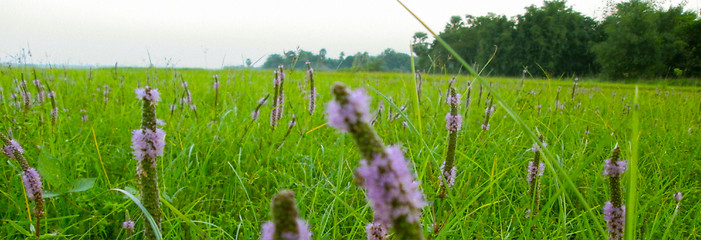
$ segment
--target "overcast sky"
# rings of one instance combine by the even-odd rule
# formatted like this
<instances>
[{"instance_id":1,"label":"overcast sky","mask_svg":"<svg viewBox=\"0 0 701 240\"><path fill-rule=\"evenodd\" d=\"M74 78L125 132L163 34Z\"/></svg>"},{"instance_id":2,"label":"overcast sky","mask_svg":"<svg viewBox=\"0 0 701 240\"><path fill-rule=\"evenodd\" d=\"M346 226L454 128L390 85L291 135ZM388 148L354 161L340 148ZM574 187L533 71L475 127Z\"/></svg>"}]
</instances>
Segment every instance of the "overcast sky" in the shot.
<instances>
[{"instance_id":1,"label":"overcast sky","mask_svg":"<svg viewBox=\"0 0 701 240\"><path fill-rule=\"evenodd\" d=\"M267 55L300 48L317 53L322 48L327 48L328 57L337 58L342 50L348 56L364 50L375 56L388 47L407 54L413 33L425 30L394 0L300 0L296 1L272 0L187 1L175 0L0 0L0 62L14 62L23 48L32 52L28 62L45 64L109 66L118 62L120 66L147 66L149 53L154 65L161 66L218 68L224 65L241 65L246 58L256 59L264 57L256 66L261 65ZM436 31L441 31L451 16L468 14L480 16L491 12L509 17L525 13L524 7L534 4L541 7L542 0L404 0L404 3ZM569 0L568 5L588 16L601 18L606 0ZM687 9L699 9L699 0L688 0ZM664 6L679 4L682 0L667 0Z\"/></svg>"}]
</instances>

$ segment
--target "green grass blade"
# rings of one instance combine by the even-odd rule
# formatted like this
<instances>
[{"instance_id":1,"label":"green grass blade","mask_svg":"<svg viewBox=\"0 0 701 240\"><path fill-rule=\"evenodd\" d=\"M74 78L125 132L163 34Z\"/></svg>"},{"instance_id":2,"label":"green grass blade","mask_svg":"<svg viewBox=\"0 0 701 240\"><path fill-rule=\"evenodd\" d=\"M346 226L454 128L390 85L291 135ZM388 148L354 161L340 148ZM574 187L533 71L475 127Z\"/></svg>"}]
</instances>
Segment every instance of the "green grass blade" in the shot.
<instances>
[{"instance_id":1,"label":"green grass blade","mask_svg":"<svg viewBox=\"0 0 701 240\"><path fill-rule=\"evenodd\" d=\"M416 76L416 72L413 54L413 48L410 44L410 54L411 70L414 77L414 89L412 99L412 105L414 105L416 118L418 127L418 132L419 136L422 136L422 129L421 118L419 102L419 92L420 90L418 86L418 81L419 81Z\"/></svg>"},{"instance_id":2,"label":"green grass blade","mask_svg":"<svg viewBox=\"0 0 701 240\"><path fill-rule=\"evenodd\" d=\"M663 236L659 239L663 240L668 238L667 237L669 234L671 230L675 219L678 215L679 211L680 203L677 203L676 207L675 207L673 215L671 216L668 224L666 230L665 229Z\"/></svg>"},{"instance_id":3,"label":"green grass blade","mask_svg":"<svg viewBox=\"0 0 701 240\"><path fill-rule=\"evenodd\" d=\"M193 223L199 223L213 227L221 231L224 235L228 237L228 239L235 239L235 238L225 231L225 230L218 226L214 224L207 222L194 220Z\"/></svg>"},{"instance_id":4,"label":"green grass blade","mask_svg":"<svg viewBox=\"0 0 701 240\"><path fill-rule=\"evenodd\" d=\"M389 106L395 109L402 117L407 123L408 128L418 136L421 141L421 142L428 151L436 164L437 164L437 160L435 154L435 153L432 148L430 148L423 137L420 132L420 129L417 129L416 127L408 117L402 110L401 112L401 108L394 103L395 102L390 101L388 97L380 92L380 91L374 88L369 85L367 85L368 88L372 90L386 101L388 102Z\"/></svg>"},{"instance_id":5,"label":"green grass blade","mask_svg":"<svg viewBox=\"0 0 701 240\"><path fill-rule=\"evenodd\" d=\"M627 189L626 214L625 239L630 240L635 239L635 235L637 222L637 216L636 212L637 206L637 190L638 168L638 154L639 132L639 121L638 88L636 85L634 97L631 145L631 158L628 164L629 170L629 179Z\"/></svg>"},{"instance_id":6,"label":"green grass blade","mask_svg":"<svg viewBox=\"0 0 701 240\"><path fill-rule=\"evenodd\" d=\"M196 231L199 236L204 238L206 235L203 230L196 225L195 225L193 221L183 214L174 206L164 198L162 197L161 196L160 201L162 203L178 216L181 220L185 221L189 226L196 230Z\"/></svg>"},{"instance_id":7,"label":"green grass blade","mask_svg":"<svg viewBox=\"0 0 701 240\"><path fill-rule=\"evenodd\" d=\"M163 240L161 232L152 216L141 203L140 200L130 193L126 191L121 189L113 188L111 190L120 192L130 198L141 210L147 220L150 224L153 230L155 235L158 240Z\"/></svg>"}]
</instances>

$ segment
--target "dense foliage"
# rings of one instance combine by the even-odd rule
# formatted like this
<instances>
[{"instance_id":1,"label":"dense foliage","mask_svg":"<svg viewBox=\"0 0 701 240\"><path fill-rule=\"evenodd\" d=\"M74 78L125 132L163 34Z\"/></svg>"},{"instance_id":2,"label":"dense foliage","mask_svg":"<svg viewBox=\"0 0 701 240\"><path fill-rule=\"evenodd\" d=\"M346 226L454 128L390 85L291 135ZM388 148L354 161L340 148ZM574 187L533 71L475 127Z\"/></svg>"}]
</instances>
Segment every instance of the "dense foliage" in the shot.
<instances>
[{"instance_id":1,"label":"dense foliage","mask_svg":"<svg viewBox=\"0 0 701 240\"><path fill-rule=\"evenodd\" d=\"M399 53L392 49L387 49L377 56L370 56L368 52L359 52L354 55L346 56L343 51L337 59L326 57L326 49L321 49L317 54L299 49L296 51L287 51L284 55L276 54L269 55L262 67L269 69L277 68L279 65L292 66L296 69L306 69L305 62L309 62L315 66L315 69L322 70L341 70L364 71L371 71L375 72L379 71L394 72L410 72L410 55L403 53Z\"/></svg>"},{"instance_id":2,"label":"dense foliage","mask_svg":"<svg viewBox=\"0 0 701 240\"><path fill-rule=\"evenodd\" d=\"M611 79L673 77L701 77L701 20L696 13L684 11L682 5L664 9L644 0L633 0L616 4L603 21L598 21L573 10L563 1L546 1L540 8L533 5L526 8L526 13L513 18L492 14L477 17L468 15L464 18L454 16L439 35L472 65L491 75L520 76L523 69L528 69L531 74L540 74L544 72L551 76L568 75L600 75ZM414 53L419 56L419 66L424 69L431 69L436 72L460 72L460 65L435 41L429 44L425 33L417 33L414 37Z\"/></svg>"}]
</instances>

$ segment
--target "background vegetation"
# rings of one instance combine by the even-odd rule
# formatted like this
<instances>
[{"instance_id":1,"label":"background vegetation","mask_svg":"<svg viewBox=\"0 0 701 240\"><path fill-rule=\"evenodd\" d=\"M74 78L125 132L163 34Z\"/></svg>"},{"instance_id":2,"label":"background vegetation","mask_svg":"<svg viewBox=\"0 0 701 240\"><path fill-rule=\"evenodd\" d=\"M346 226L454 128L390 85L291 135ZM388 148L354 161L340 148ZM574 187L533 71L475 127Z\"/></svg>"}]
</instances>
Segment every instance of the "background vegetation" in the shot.
<instances>
[{"instance_id":1,"label":"background vegetation","mask_svg":"<svg viewBox=\"0 0 701 240\"><path fill-rule=\"evenodd\" d=\"M501 15L490 14L486 16L453 16L440 35L449 44L466 60L479 69L485 67L485 73L500 76L519 76L524 68L532 74L543 76L544 71L550 76L591 76L598 75L611 79L624 79L686 77L701 77L701 20L695 12L684 11L682 6L676 6L665 9L651 1L631 0L613 5L603 21L598 21L573 10L563 1L545 1L542 7L528 6L524 14L511 18ZM414 36L414 52L420 57L419 66L424 69L434 69L439 72L459 72L460 66L437 42L429 43L425 33L417 32ZM493 54L495 59L489 62Z\"/></svg>"}]
</instances>

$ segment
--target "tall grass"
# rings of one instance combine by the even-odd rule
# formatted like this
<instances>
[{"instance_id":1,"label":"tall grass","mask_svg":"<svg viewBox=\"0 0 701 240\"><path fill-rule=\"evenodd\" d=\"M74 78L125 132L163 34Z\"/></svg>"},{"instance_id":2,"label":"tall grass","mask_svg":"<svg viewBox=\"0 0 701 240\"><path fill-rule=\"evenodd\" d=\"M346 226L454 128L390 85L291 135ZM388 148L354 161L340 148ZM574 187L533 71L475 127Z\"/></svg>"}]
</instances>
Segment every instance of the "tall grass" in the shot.
<instances>
[{"instance_id":1,"label":"tall grass","mask_svg":"<svg viewBox=\"0 0 701 240\"><path fill-rule=\"evenodd\" d=\"M278 150L288 128L271 129L268 118L250 119L260 97L273 94L272 71L177 69L177 76L173 69L95 68L90 74L87 69L37 69L38 77L54 91L59 114L56 125L40 123L39 115L51 114L50 101L41 109L33 100L25 118L23 105L16 109L10 96L17 86L12 79L32 73L32 69L1 67L0 72L2 130L13 129L13 137L23 144L26 158L42 174L45 191L47 218L42 220L41 235L74 239L125 239L128 232L120 227L127 209L138 226L133 236L141 236L145 220L137 203L114 187L139 198L130 145L130 131L138 125L141 105L132 92L139 82L159 89L165 102L155 106L159 113L170 113L169 102L184 95L178 75L188 80L193 103L199 105L198 118L217 121L197 121L193 110L178 108L163 128L167 132L164 156L159 158L159 187L163 212L162 239L197 239L200 235L216 239L258 239L261 224L270 218L270 197L282 189L294 190L301 219L307 219L314 239L365 239L365 225L373 219L363 191L354 185L353 169L358 166L359 155L351 137L326 127L324 114L307 114L305 93L295 87L286 87L286 113L281 121L287 124L295 114L297 123ZM374 127L387 144L401 144L428 201L421 218L424 233L432 239L472 239L476 238L545 239L560 238L603 239L601 207L608 197L601 164L617 141L621 144L624 158L631 159L638 153L636 191L626 184L624 193L637 195L635 238L660 239L670 226L667 238L699 238L699 195L701 183L701 132L698 128L700 88L639 85L637 107L626 113L627 106L634 106L635 86L597 82L580 78L574 102L567 101L564 109L552 108L558 85L569 90L572 81L526 79L520 92L521 79L489 78L493 85L482 83L500 105L490 119L491 129L480 138L484 107L470 106L457 142L455 165L459 170L449 196L439 201L435 197L440 191L440 166L448 136L444 120L447 106L439 101L439 91L450 76L423 74L421 105L416 98L412 74L334 72L314 71L319 107L331 100L330 85L338 80L354 88L363 87L372 96L371 111L382 99L395 114L405 105L407 109L399 113L403 121L378 121ZM5 160L0 170L0 205L0 235L13 239L33 236L23 192L19 165ZM533 156L529 150L534 142L529 131L544 135L549 145L543 149L549 168L540 180L542 190L538 215L527 219L523 213L532 206L524 169ZM305 83L305 71L287 72L287 86ZM458 92L467 93L467 82L478 78L458 75L453 86ZM211 84L214 73L220 77L217 111L213 107L215 92ZM670 195L681 190L686 195L674 216L675 202ZM104 84L110 85L110 102L102 101ZM639 134L634 134L633 115L638 114ZM90 120L82 123L80 109L86 109ZM260 107L263 114L272 110L270 101ZM545 106L538 115L537 104ZM631 146L636 138L638 151ZM666 224L675 216L673 225ZM581 108L572 107L582 101Z\"/></svg>"}]
</instances>

